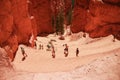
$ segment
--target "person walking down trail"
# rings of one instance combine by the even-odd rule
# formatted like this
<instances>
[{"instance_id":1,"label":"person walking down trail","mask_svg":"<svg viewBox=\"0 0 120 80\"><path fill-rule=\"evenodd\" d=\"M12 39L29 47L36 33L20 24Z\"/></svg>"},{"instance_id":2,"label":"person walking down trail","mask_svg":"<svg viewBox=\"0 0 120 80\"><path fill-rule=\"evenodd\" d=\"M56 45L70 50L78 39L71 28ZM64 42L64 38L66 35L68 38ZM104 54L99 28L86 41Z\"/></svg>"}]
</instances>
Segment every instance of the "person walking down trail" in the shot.
<instances>
[{"instance_id":1,"label":"person walking down trail","mask_svg":"<svg viewBox=\"0 0 120 80\"><path fill-rule=\"evenodd\" d=\"M52 49L52 58L55 58L55 50L53 46Z\"/></svg>"},{"instance_id":2,"label":"person walking down trail","mask_svg":"<svg viewBox=\"0 0 120 80\"><path fill-rule=\"evenodd\" d=\"M79 51L78 47L76 50L76 57L78 57Z\"/></svg>"},{"instance_id":3,"label":"person walking down trail","mask_svg":"<svg viewBox=\"0 0 120 80\"><path fill-rule=\"evenodd\" d=\"M26 59L27 55L25 52L24 48L22 47L21 46L21 51L23 56L22 61L24 61Z\"/></svg>"},{"instance_id":4,"label":"person walking down trail","mask_svg":"<svg viewBox=\"0 0 120 80\"><path fill-rule=\"evenodd\" d=\"M68 55L68 48L67 44L65 44L65 47L64 52L66 58Z\"/></svg>"}]
</instances>

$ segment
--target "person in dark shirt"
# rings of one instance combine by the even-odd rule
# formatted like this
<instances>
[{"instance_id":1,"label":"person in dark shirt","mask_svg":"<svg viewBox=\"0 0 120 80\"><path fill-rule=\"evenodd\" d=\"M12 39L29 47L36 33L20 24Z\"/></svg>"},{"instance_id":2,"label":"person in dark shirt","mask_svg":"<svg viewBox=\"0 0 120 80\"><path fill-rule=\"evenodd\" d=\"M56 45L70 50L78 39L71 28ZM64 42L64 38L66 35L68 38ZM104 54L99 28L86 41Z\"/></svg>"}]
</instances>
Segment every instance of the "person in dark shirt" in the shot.
<instances>
[{"instance_id":1,"label":"person in dark shirt","mask_svg":"<svg viewBox=\"0 0 120 80\"><path fill-rule=\"evenodd\" d=\"M26 59L27 55L25 52L24 48L22 47L21 46L21 51L23 56L22 61L24 61Z\"/></svg>"},{"instance_id":2,"label":"person in dark shirt","mask_svg":"<svg viewBox=\"0 0 120 80\"><path fill-rule=\"evenodd\" d=\"M52 58L55 58L55 50L53 46L52 49Z\"/></svg>"},{"instance_id":3,"label":"person in dark shirt","mask_svg":"<svg viewBox=\"0 0 120 80\"><path fill-rule=\"evenodd\" d=\"M64 52L66 58L68 55L68 48L67 44L65 44L65 47Z\"/></svg>"},{"instance_id":4,"label":"person in dark shirt","mask_svg":"<svg viewBox=\"0 0 120 80\"><path fill-rule=\"evenodd\" d=\"M76 57L78 57L79 51L78 47L76 50Z\"/></svg>"}]
</instances>

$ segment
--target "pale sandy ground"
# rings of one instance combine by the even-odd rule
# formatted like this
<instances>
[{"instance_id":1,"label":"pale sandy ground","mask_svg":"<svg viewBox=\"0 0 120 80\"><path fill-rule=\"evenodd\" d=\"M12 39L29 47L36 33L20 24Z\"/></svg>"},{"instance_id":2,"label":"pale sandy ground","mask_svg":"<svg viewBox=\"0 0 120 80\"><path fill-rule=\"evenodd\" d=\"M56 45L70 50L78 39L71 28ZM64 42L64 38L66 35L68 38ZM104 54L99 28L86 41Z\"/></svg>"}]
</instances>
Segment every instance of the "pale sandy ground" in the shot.
<instances>
[{"instance_id":1,"label":"pale sandy ground","mask_svg":"<svg viewBox=\"0 0 120 80\"><path fill-rule=\"evenodd\" d=\"M28 55L28 56L25 61L21 61L22 55L19 47L18 51L15 60L12 64L14 65L15 73L13 74L9 74L7 75L10 77L5 80L120 80L120 41L116 40L116 42L112 42L113 37L111 36L101 38L97 39L90 39L89 37L85 38L83 38L83 37L79 39L74 41L70 41L70 37L67 37L65 41L58 40L58 37L54 37L53 35L49 35L48 37L38 37L38 41L40 41L40 43L44 44L45 47L44 50L39 50L24 46L25 45L19 45L23 47L24 47L26 52ZM56 52L56 57L54 60L51 56L51 51L46 51L46 46L48 42L50 39L54 39L58 42L53 42ZM63 52L64 48L62 44L67 43L69 47L69 54L67 58L65 58ZM75 55L75 51L77 47L79 48L80 52L79 57L76 57ZM11 75L13 76L11 77L10 75Z\"/></svg>"},{"instance_id":2,"label":"pale sandy ground","mask_svg":"<svg viewBox=\"0 0 120 80\"><path fill-rule=\"evenodd\" d=\"M44 50L39 50L33 49L29 47L23 46L25 45L19 45L24 47L26 52L28 55L28 56L25 61L21 61L22 57L21 50L19 49L17 53L17 55L14 62L13 63L16 70L20 71L37 72L50 72L63 71L67 71L72 70L79 66L90 63L92 61L103 55L95 55L95 56L92 54L100 54L106 52L111 51L115 49L120 48L120 41L112 42L113 37L111 36L106 37L98 40L99 39L94 40L89 38L90 37L84 38L80 38L79 40L75 41L69 41L69 39L67 36L67 40L63 40L63 41L57 39L59 38L52 36L54 35L50 35L46 38L42 37L38 37L38 41L42 42L44 45ZM53 42L53 43L55 47L56 53L56 57L54 60L51 55L51 51L46 51L47 46L46 48L47 43L52 39L56 40L56 42ZM64 56L63 51L64 53L64 48L63 44L64 44L67 43L69 47L69 54L67 58L65 57ZM75 51L77 47L79 48L80 52L79 57L76 57L75 55ZM94 41L95 42L93 42L90 41ZM91 43L90 43L88 42L92 42ZM38 43L39 45L39 42ZM87 43L89 44L86 44Z\"/></svg>"}]
</instances>

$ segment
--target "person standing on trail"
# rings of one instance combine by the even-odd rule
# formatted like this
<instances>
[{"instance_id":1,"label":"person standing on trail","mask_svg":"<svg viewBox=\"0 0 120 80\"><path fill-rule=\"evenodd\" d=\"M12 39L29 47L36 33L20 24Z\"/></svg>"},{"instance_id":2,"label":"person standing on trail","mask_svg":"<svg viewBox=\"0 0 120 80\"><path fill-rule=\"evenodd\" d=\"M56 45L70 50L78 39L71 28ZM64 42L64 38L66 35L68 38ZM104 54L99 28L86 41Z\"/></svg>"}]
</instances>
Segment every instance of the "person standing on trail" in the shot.
<instances>
[{"instance_id":1,"label":"person standing on trail","mask_svg":"<svg viewBox=\"0 0 120 80\"><path fill-rule=\"evenodd\" d=\"M41 46L42 51L44 48L42 43Z\"/></svg>"},{"instance_id":2,"label":"person standing on trail","mask_svg":"<svg viewBox=\"0 0 120 80\"><path fill-rule=\"evenodd\" d=\"M22 46L21 48L22 54L23 56L22 61L24 61L26 59L27 55L25 52L24 48Z\"/></svg>"},{"instance_id":3,"label":"person standing on trail","mask_svg":"<svg viewBox=\"0 0 120 80\"><path fill-rule=\"evenodd\" d=\"M76 57L78 57L79 51L78 47L76 50Z\"/></svg>"},{"instance_id":4,"label":"person standing on trail","mask_svg":"<svg viewBox=\"0 0 120 80\"><path fill-rule=\"evenodd\" d=\"M55 58L55 50L53 46L52 49L52 58Z\"/></svg>"},{"instance_id":5,"label":"person standing on trail","mask_svg":"<svg viewBox=\"0 0 120 80\"><path fill-rule=\"evenodd\" d=\"M65 47L64 52L66 58L68 55L68 48L67 44L65 44Z\"/></svg>"},{"instance_id":6,"label":"person standing on trail","mask_svg":"<svg viewBox=\"0 0 120 80\"><path fill-rule=\"evenodd\" d=\"M45 49L43 47L43 44L39 44L39 49L41 50Z\"/></svg>"}]
</instances>

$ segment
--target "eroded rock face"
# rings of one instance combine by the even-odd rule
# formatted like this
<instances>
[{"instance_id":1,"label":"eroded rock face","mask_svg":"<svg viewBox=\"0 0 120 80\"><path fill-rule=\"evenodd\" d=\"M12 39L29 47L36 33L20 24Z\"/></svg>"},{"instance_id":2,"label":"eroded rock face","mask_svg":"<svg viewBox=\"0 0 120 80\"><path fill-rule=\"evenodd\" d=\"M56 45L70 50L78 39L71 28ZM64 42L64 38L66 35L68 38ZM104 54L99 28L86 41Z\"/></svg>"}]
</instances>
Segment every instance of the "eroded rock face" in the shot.
<instances>
[{"instance_id":1,"label":"eroded rock face","mask_svg":"<svg viewBox=\"0 0 120 80\"><path fill-rule=\"evenodd\" d=\"M20 43L28 43L30 36L32 32L32 28L31 21L28 11L28 5L27 0L21 0L23 1L19 0L11 0L11 4L13 5L12 8L12 12L14 20L14 32L17 36L19 44Z\"/></svg>"},{"instance_id":2,"label":"eroded rock face","mask_svg":"<svg viewBox=\"0 0 120 80\"><path fill-rule=\"evenodd\" d=\"M88 21L88 15L87 17L88 13L89 0L75 0L75 4L74 8L73 12L74 10L73 14L72 27L71 28L72 32L74 32L77 33L75 32L85 31L85 26L87 25Z\"/></svg>"},{"instance_id":3,"label":"eroded rock face","mask_svg":"<svg viewBox=\"0 0 120 80\"><path fill-rule=\"evenodd\" d=\"M71 9L72 5L70 0L65 0L63 4L63 1L61 0L16 0L1 0L0 3L0 46L4 47L11 59L13 60L19 44L25 44L29 45L30 44L29 39L30 41L31 35L33 37L31 43L33 47L34 40L38 34L44 33L48 33L54 32L52 25L51 18L52 20L52 16L56 16L59 11L63 8L64 18L65 16L66 23L68 23L66 19L67 14ZM90 37L94 38L103 36L107 36L111 34L112 34L118 39L120 39L120 0L75 0L74 9L72 18L73 18L72 22L72 26L71 28L72 32L78 32L82 31L86 32L90 34ZM54 4L52 8L51 3Z\"/></svg>"},{"instance_id":4,"label":"eroded rock face","mask_svg":"<svg viewBox=\"0 0 120 80\"><path fill-rule=\"evenodd\" d=\"M0 3L0 45L2 45L7 39L8 41L8 39L10 36L13 30L13 26L12 28L13 22L13 17L11 13L10 15L11 9L11 5L9 0L1 0Z\"/></svg>"},{"instance_id":5,"label":"eroded rock face","mask_svg":"<svg viewBox=\"0 0 120 80\"><path fill-rule=\"evenodd\" d=\"M13 72L14 74L13 68L10 61L9 60L8 56L7 58L7 53L4 51L5 50L0 47L0 80L9 80L7 78L11 76L12 76Z\"/></svg>"},{"instance_id":6,"label":"eroded rock face","mask_svg":"<svg viewBox=\"0 0 120 80\"><path fill-rule=\"evenodd\" d=\"M119 32L120 30L118 27L120 26L120 21L119 17L120 19L119 13L120 15L120 7L118 6L116 6L104 3L104 5L102 2L96 1L91 1L90 4L89 8L90 12L89 11L90 15L90 20L86 27L85 26L85 30L90 34L90 37L98 37L107 36L111 34L115 35L119 33L120 34Z\"/></svg>"},{"instance_id":7,"label":"eroded rock face","mask_svg":"<svg viewBox=\"0 0 120 80\"><path fill-rule=\"evenodd\" d=\"M71 10L72 4L72 0L64 0L65 4L65 12L66 14L69 10L70 8Z\"/></svg>"},{"instance_id":8,"label":"eroded rock face","mask_svg":"<svg viewBox=\"0 0 120 80\"><path fill-rule=\"evenodd\" d=\"M2 46L7 51L9 56L12 60L13 62L18 46L18 44L25 44L29 45L30 43L31 35L32 37L31 45L34 46L34 40L38 34L43 33L49 33L53 32L53 30L51 24L51 12L50 1L46 0L30 0L32 1L26 0L1 0L0 3L0 35L0 46Z\"/></svg>"},{"instance_id":9,"label":"eroded rock face","mask_svg":"<svg viewBox=\"0 0 120 80\"><path fill-rule=\"evenodd\" d=\"M13 60L15 56L16 50L17 52L18 44L22 43L27 44L29 44L29 40L33 30L32 27L31 23L31 19L29 18L28 11L28 7L27 0L22 0L24 1L18 0L4 0L0 1L0 7L1 5L0 12L0 46L4 47L5 49L8 53L9 57Z\"/></svg>"},{"instance_id":10,"label":"eroded rock face","mask_svg":"<svg viewBox=\"0 0 120 80\"><path fill-rule=\"evenodd\" d=\"M100 37L104 36L104 37L109 35L112 34L118 39L120 39L119 36L120 38L120 29L118 28L120 25L120 6L117 4L119 4L119 0L92 0L88 1L90 0L74 0L78 3L75 3L75 6L73 15L73 19L72 26L71 28L72 32L76 32L83 31L88 32L92 38ZM114 2L113 3L113 4L110 3Z\"/></svg>"},{"instance_id":11,"label":"eroded rock face","mask_svg":"<svg viewBox=\"0 0 120 80\"><path fill-rule=\"evenodd\" d=\"M30 3L32 10L31 11L31 15L34 16L35 20L36 20L37 28L37 32L38 34L43 33L49 33L53 32L52 23L51 25L51 21L52 17L51 19L51 13L50 0L30 0L31 2Z\"/></svg>"},{"instance_id":12,"label":"eroded rock face","mask_svg":"<svg viewBox=\"0 0 120 80\"><path fill-rule=\"evenodd\" d=\"M103 2L107 3L120 5L120 0L103 0Z\"/></svg>"}]
</instances>

